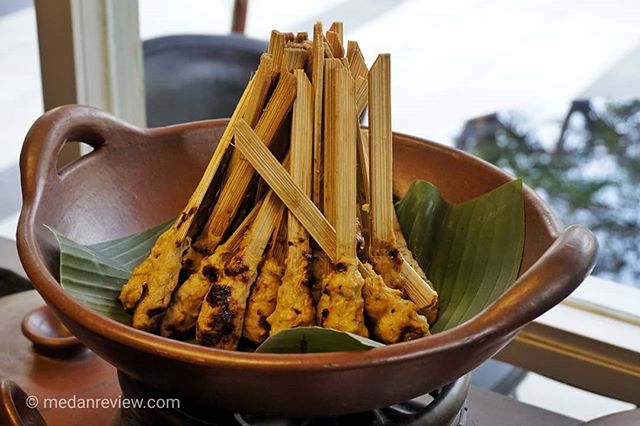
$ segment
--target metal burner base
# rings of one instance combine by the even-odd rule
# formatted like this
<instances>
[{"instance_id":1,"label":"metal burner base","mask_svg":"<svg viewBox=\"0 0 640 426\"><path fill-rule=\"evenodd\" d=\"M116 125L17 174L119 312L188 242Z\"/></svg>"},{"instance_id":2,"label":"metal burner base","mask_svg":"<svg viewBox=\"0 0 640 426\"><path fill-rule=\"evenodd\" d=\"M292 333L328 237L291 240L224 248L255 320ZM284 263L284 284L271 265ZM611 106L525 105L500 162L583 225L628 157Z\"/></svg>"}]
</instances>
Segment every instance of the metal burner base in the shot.
<instances>
[{"instance_id":1,"label":"metal burner base","mask_svg":"<svg viewBox=\"0 0 640 426\"><path fill-rule=\"evenodd\" d=\"M366 412L333 417L299 418L290 418L250 414L233 413L222 411L204 410L200 407L182 405L180 409L144 409L136 408L122 409L121 420L123 426L134 426L152 424L175 425L204 425L277 426L338 426L342 425L383 426L399 425L408 426L471 426L467 408L465 404L470 385L470 376L466 375L451 384L432 392L406 402ZM169 396L118 371L118 377L124 398L149 399L169 398Z\"/></svg>"}]
</instances>

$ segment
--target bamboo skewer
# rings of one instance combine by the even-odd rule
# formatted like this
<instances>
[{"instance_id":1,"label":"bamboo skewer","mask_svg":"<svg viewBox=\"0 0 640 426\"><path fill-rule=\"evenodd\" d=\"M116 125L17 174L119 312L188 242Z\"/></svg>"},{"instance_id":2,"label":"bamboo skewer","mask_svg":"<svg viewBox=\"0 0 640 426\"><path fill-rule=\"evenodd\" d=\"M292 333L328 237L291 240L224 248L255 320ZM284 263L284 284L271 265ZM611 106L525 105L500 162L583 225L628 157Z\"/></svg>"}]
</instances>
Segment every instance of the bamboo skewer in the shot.
<instances>
[{"instance_id":1,"label":"bamboo skewer","mask_svg":"<svg viewBox=\"0 0 640 426\"><path fill-rule=\"evenodd\" d=\"M284 54L284 50L286 41L286 35L276 30L272 30L267 52L272 55L273 59L273 67L274 71L279 71L281 68Z\"/></svg>"},{"instance_id":2,"label":"bamboo skewer","mask_svg":"<svg viewBox=\"0 0 640 426\"><path fill-rule=\"evenodd\" d=\"M362 182L363 182L363 190L366 206L367 204L367 213L370 213L371 194L370 177L370 169L369 158L370 154L369 145L369 138L368 131L364 129L358 129L357 149L358 155L358 164Z\"/></svg>"},{"instance_id":3,"label":"bamboo skewer","mask_svg":"<svg viewBox=\"0 0 640 426\"><path fill-rule=\"evenodd\" d=\"M290 173L293 180L307 197L311 195L311 172L313 148L313 121L314 103L312 86L303 71L298 70L294 73L297 80L297 98L294 107L290 153ZM308 236L306 231L297 219L289 212L287 239L292 243L293 253L297 258L308 253ZM298 244L301 239L307 241Z\"/></svg>"},{"instance_id":4,"label":"bamboo skewer","mask_svg":"<svg viewBox=\"0 0 640 426\"><path fill-rule=\"evenodd\" d=\"M322 294L317 305L317 314L318 322L321 326L368 336L368 331L364 318L364 301L362 295L364 280L358 269L358 263L356 249L357 217L357 184L356 163L357 123L354 81L347 68L337 68L332 71L334 84L329 88L333 93L332 99L334 115L326 117L335 123L333 132L335 171L339 178L333 180L335 198L336 244L335 263L334 268L322 283Z\"/></svg>"},{"instance_id":5,"label":"bamboo skewer","mask_svg":"<svg viewBox=\"0 0 640 426\"><path fill-rule=\"evenodd\" d=\"M312 78L314 102L313 127L313 164L312 187L312 198L316 206L320 207L322 198L321 183L322 169L323 165L322 158L322 148L323 99L324 69L324 50L322 28L322 24L318 22L314 25L313 38L312 69Z\"/></svg>"},{"instance_id":6,"label":"bamboo skewer","mask_svg":"<svg viewBox=\"0 0 640 426\"><path fill-rule=\"evenodd\" d=\"M370 70L369 105L370 167L370 190L372 246L376 247L382 243L391 242L395 243L395 236L393 230L394 213L392 201L393 197L392 188L392 142L390 96L390 59L388 54L380 55Z\"/></svg>"},{"instance_id":7,"label":"bamboo skewer","mask_svg":"<svg viewBox=\"0 0 640 426\"><path fill-rule=\"evenodd\" d=\"M339 21L334 21L329 28L329 31L334 32L337 36L341 44L343 44L344 37L344 33L343 26L344 28L343 22Z\"/></svg>"},{"instance_id":8,"label":"bamboo skewer","mask_svg":"<svg viewBox=\"0 0 640 426\"><path fill-rule=\"evenodd\" d=\"M315 305L308 284L310 257L309 237L307 232L294 215L289 211L287 225L287 239L288 249L285 270L281 286L278 290L276 308L268 319L272 335L285 328L314 325L315 321ZM293 112L290 154L290 161L291 179L295 182L306 197L311 196L313 140L313 120L314 104L313 89L311 84L303 70L296 70L295 74L297 81L297 94Z\"/></svg>"},{"instance_id":9,"label":"bamboo skewer","mask_svg":"<svg viewBox=\"0 0 640 426\"><path fill-rule=\"evenodd\" d=\"M254 77L253 88L248 100L245 112L243 114L243 119L253 128L256 124L261 114L267 98L268 93L271 87L276 73L273 71L274 67L273 55L267 53L261 55L260 63Z\"/></svg>"},{"instance_id":10,"label":"bamboo skewer","mask_svg":"<svg viewBox=\"0 0 640 426\"><path fill-rule=\"evenodd\" d=\"M204 253L209 254L217 247L236 213L254 174L251 165L239 155L238 160L228 172L217 202L214 207L204 232L199 238L204 240L200 243L204 248ZM271 97L255 128L256 132L267 147L271 145L278 129L287 116L295 97L295 79L291 73L283 72Z\"/></svg>"},{"instance_id":11,"label":"bamboo skewer","mask_svg":"<svg viewBox=\"0 0 640 426\"><path fill-rule=\"evenodd\" d=\"M425 273L416 260L408 247L403 233L398 220L397 215L394 216L394 231L396 238L396 245L404 262L401 267L401 273L409 283L417 282L422 286L421 280L434 290L433 284L429 281ZM424 308L420 311L427 319L430 325L436 322L438 315L438 303ZM416 278L415 279L415 274L417 274L421 281Z\"/></svg>"},{"instance_id":12,"label":"bamboo skewer","mask_svg":"<svg viewBox=\"0 0 640 426\"><path fill-rule=\"evenodd\" d=\"M333 57L338 58L342 58L345 53L340 36L335 32L330 30L326 32L326 37L328 45L330 46Z\"/></svg>"},{"instance_id":13,"label":"bamboo skewer","mask_svg":"<svg viewBox=\"0 0 640 426\"><path fill-rule=\"evenodd\" d=\"M333 98L337 96L333 89L333 70L342 67L340 59L325 59L324 80L324 108L323 149L324 153L323 160L324 176L323 207L324 213L330 223L335 226L335 221L334 180L336 176L334 168L335 162L335 154L334 150L336 144L334 127L336 122L331 118L337 116L334 107L337 103Z\"/></svg>"},{"instance_id":14,"label":"bamboo skewer","mask_svg":"<svg viewBox=\"0 0 640 426\"><path fill-rule=\"evenodd\" d=\"M287 252L287 221L284 215L270 241L270 246L255 283L252 288L247 304L243 327L243 336L256 344L260 344L268 337L270 329L267 319L275 310L278 292L282 282L285 266L284 260Z\"/></svg>"},{"instance_id":15,"label":"bamboo skewer","mask_svg":"<svg viewBox=\"0 0 640 426\"><path fill-rule=\"evenodd\" d=\"M334 191L336 198L335 217L337 239L336 246L336 259L346 258L356 260L356 219L357 215L356 204L357 193L356 184L357 177L355 164L357 160L357 123L354 82L347 69L341 68L333 71L335 78L334 85L335 94L334 99L336 116L327 118L335 123L333 144L335 144L334 150L335 172L339 178L333 180Z\"/></svg>"},{"instance_id":16,"label":"bamboo skewer","mask_svg":"<svg viewBox=\"0 0 640 426\"><path fill-rule=\"evenodd\" d=\"M392 140L390 86L390 58L388 54L378 56L369 73L369 94L370 180L371 237L370 257L376 271L380 273L387 285L404 290L420 308L431 307L437 303L437 294L411 267L401 256L397 247L394 228L395 212L393 205L392 166Z\"/></svg>"}]
</instances>

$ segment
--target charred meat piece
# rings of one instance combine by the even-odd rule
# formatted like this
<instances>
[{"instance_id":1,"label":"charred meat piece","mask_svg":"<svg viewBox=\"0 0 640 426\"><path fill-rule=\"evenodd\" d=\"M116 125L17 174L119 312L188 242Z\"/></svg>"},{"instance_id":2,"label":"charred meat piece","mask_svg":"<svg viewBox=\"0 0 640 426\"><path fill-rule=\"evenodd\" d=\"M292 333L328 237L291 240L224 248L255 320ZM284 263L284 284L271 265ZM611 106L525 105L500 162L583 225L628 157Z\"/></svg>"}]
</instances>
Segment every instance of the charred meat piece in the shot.
<instances>
[{"instance_id":1,"label":"charred meat piece","mask_svg":"<svg viewBox=\"0 0 640 426\"><path fill-rule=\"evenodd\" d=\"M271 328L270 334L274 335L282 329L303 326L315 325L315 305L311 291L309 272L311 257L309 237L307 232L293 214L289 213L287 223L287 255L283 280L277 294L277 303L272 314L267 320ZM312 179L311 174L313 146L313 93L312 86L303 70L295 70L297 95L293 110L290 156L290 173L293 180L301 189L307 197L311 194Z\"/></svg>"},{"instance_id":2,"label":"charred meat piece","mask_svg":"<svg viewBox=\"0 0 640 426\"><path fill-rule=\"evenodd\" d=\"M159 237L150 254L139 266L135 268L130 279L122 288L119 299L126 309L133 309L132 327L147 331L155 331L169 304L173 292L178 283L182 257L189 245L189 237L177 242L172 228Z\"/></svg>"},{"instance_id":3,"label":"charred meat piece","mask_svg":"<svg viewBox=\"0 0 640 426\"><path fill-rule=\"evenodd\" d=\"M283 213L284 207L272 191L269 191L264 200L255 220L245 235L238 251L230 261L226 263L223 269L218 271L211 284L203 302L196 323L196 339L202 345L231 350L236 349L243 330L244 315L250 290L256 279L258 267L261 262L265 247L279 222Z\"/></svg>"},{"instance_id":4,"label":"charred meat piece","mask_svg":"<svg viewBox=\"0 0 640 426\"><path fill-rule=\"evenodd\" d=\"M318 322L322 327L331 328L354 333L364 336L368 336L368 331L365 325L363 315L364 303L362 291L364 283L364 279L360 273L355 262L349 263L340 262L335 265L336 271L329 276L324 285L322 295L317 307L317 314Z\"/></svg>"},{"instance_id":5,"label":"charred meat piece","mask_svg":"<svg viewBox=\"0 0 640 426\"><path fill-rule=\"evenodd\" d=\"M425 317L419 314L417 306L409 300L404 299L401 291L386 286L381 276L374 274L372 269L364 281L363 295L365 302L365 312L373 325L375 336L387 344L411 340L429 335L429 325ZM371 268L367 264L365 268Z\"/></svg>"}]
</instances>

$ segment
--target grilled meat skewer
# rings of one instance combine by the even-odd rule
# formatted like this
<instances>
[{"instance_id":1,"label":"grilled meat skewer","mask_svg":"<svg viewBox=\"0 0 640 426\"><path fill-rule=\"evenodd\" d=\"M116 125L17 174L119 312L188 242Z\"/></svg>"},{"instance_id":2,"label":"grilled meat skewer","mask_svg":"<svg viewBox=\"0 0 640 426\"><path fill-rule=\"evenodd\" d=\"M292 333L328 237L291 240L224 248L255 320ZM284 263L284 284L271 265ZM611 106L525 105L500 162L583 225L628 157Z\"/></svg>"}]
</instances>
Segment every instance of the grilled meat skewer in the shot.
<instances>
[{"instance_id":1,"label":"grilled meat skewer","mask_svg":"<svg viewBox=\"0 0 640 426\"><path fill-rule=\"evenodd\" d=\"M269 191L266 196L255 219L246 233L236 254L220 269L216 269L215 274L211 277L211 284L202 304L196 323L196 340L202 345L224 349L235 350L242 334L244 317L247 301L252 286L256 280L258 267L262 260L265 247L280 220L284 210L284 206L273 192Z\"/></svg>"},{"instance_id":2,"label":"grilled meat skewer","mask_svg":"<svg viewBox=\"0 0 640 426\"><path fill-rule=\"evenodd\" d=\"M309 284L310 249L308 233L293 214L289 213L288 218L287 236L288 248L282 284L278 290L276 308L268 319L271 336L284 328L313 325L315 321L315 305ZM295 74L297 81L297 92L293 113L290 155L291 160L290 171L291 177L308 197L311 193L311 175L313 144L313 95L312 86L303 70L296 70Z\"/></svg>"}]
</instances>

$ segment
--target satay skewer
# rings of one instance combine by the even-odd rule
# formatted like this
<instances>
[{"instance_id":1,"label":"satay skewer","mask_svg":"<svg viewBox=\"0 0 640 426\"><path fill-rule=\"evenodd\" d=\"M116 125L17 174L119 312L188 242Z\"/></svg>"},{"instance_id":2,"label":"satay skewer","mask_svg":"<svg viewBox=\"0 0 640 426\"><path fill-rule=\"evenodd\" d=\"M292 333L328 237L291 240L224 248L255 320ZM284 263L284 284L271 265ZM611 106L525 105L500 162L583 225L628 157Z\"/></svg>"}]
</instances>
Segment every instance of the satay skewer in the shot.
<instances>
[{"instance_id":1,"label":"satay skewer","mask_svg":"<svg viewBox=\"0 0 640 426\"><path fill-rule=\"evenodd\" d=\"M197 271L200 262L204 256L212 255L221 239L221 229L227 227L221 226L220 221L225 221L222 225L230 223L237 209L223 209L214 205L213 211L206 222L203 230L198 238L193 244L183 260L183 266L189 274ZM273 68L273 55L266 53L261 56L260 64L252 80L252 88L241 117L254 128L262 114L265 103L271 86L277 74ZM243 160L241 154L235 149L231 156L227 170L227 176L234 174ZM236 200L226 200L222 198L217 201L221 204L232 203L236 201L240 204L240 197ZM221 217L221 211L229 212L227 217Z\"/></svg>"},{"instance_id":2,"label":"satay skewer","mask_svg":"<svg viewBox=\"0 0 640 426\"><path fill-rule=\"evenodd\" d=\"M287 223L287 240L288 248L282 285L278 289L276 306L272 314L267 320L270 326L270 334L274 334L285 328L314 325L315 321L315 307L309 284L309 278L310 250L308 233L295 216L289 212ZM290 177L307 197L311 196L312 174L313 134L313 121L314 105L313 88L303 70L296 70L294 74L297 80L297 94L293 109L290 155Z\"/></svg>"},{"instance_id":3,"label":"satay skewer","mask_svg":"<svg viewBox=\"0 0 640 426\"><path fill-rule=\"evenodd\" d=\"M270 327L266 319L274 312L276 306L278 290L281 285L285 267L285 260L287 249L287 219L283 216L278 227L274 232L258 276L251 290L246 309L243 327L243 337L256 344L263 342L269 335Z\"/></svg>"},{"instance_id":4,"label":"satay skewer","mask_svg":"<svg viewBox=\"0 0 640 426\"><path fill-rule=\"evenodd\" d=\"M312 82L314 102L313 121L313 154L312 195L313 202L319 207L321 206L322 192L321 188L322 182L322 173L323 163L322 159L323 147L322 139L323 121L324 74L324 51L322 27L322 23L318 22L314 24L313 37L312 64Z\"/></svg>"},{"instance_id":5,"label":"satay skewer","mask_svg":"<svg viewBox=\"0 0 640 426\"><path fill-rule=\"evenodd\" d=\"M255 219L244 236L237 252L222 268L217 269L202 304L196 323L196 339L201 345L231 350L235 350L242 334L244 317L247 301L252 286L256 279L259 265L262 259L265 247L280 220L284 210L284 206L273 191L269 191L266 196Z\"/></svg>"},{"instance_id":6,"label":"satay skewer","mask_svg":"<svg viewBox=\"0 0 640 426\"><path fill-rule=\"evenodd\" d=\"M362 296L363 278L358 269L358 262L356 254L357 210L357 184L356 165L357 123L355 92L355 83L348 69L343 67L332 70L332 86L326 88L332 92L331 100L334 104L333 115L325 118L334 122L333 152L335 156L331 160L335 162L335 173L339 178L333 180L333 191L335 198L336 250L333 269L322 285L322 294L317 306L317 313L318 322L321 326L368 336L368 331L364 318L364 300Z\"/></svg>"},{"instance_id":7,"label":"satay skewer","mask_svg":"<svg viewBox=\"0 0 640 426\"><path fill-rule=\"evenodd\" d=\"M369 91L370 185L371 236L370 247L370 260L376 272L380 274L388 286L412 293L416 293L415 289L419 288L430 287L410 266L402 257L397 247L394 228L395 212L393 205L392 153L393 147L391 121L391 100L390 55L381 53L369 71ZM437 302L437 297L434 291L432 300L414 301L427 307L434 306Z\"/></svg>"}]
</instances>

